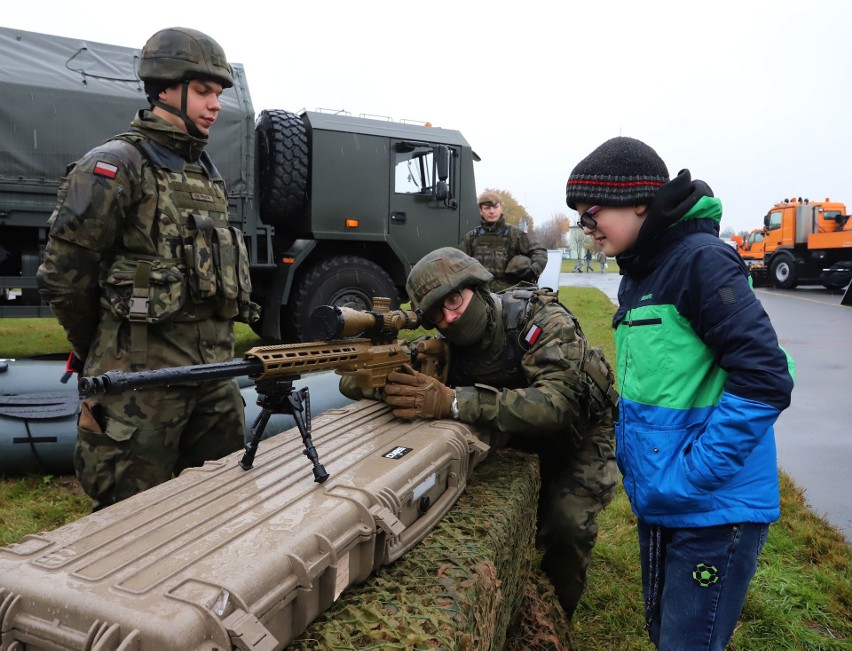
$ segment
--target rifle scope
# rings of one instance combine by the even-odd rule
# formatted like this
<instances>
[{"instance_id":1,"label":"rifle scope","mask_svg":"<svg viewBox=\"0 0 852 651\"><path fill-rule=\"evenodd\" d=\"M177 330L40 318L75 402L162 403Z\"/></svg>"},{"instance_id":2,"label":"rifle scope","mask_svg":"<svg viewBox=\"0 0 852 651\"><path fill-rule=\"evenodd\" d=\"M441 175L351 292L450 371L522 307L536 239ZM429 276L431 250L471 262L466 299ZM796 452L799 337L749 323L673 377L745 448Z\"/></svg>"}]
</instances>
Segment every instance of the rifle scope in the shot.
<instances>
[{"instance_id":1,"label":"rifle scope","mask_svg":"<svg viewBox=\"0 0 852 651\"><path fill-rule=\"evenodd\" d=\"M419 318L415 312L398 310L388 310L389 299L374 297L375 311L370 312L357 310L352 308L326 305L317 307L311 315L310 324L311 332L320 340L325 341L362 336L373 339L394 338L398 335L399 330L405 328L409 329L419 327Z\"/></svg>"}]
</instances>

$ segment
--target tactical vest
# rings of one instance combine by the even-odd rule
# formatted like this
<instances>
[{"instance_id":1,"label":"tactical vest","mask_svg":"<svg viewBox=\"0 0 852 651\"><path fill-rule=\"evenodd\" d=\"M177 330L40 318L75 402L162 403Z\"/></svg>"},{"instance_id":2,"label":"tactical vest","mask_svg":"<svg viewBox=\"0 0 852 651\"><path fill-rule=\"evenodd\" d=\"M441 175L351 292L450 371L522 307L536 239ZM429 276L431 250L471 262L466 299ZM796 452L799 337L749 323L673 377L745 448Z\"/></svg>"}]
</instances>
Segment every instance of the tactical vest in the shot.
<instances>
[{"instance_id":1,"label":"tactical vest","mask_svg":"<svg viewBox=\"0 0 852 651\"><path fill-rule=\"evenodd\" d=\"M510 245L509 226L505 224L492 231L487 230L481 225L474 229L474 234L471 241L472 256L478 260L490 272L497 278L502 278L511 255L509 249Z\"/></svg>"},{"instance_id":2,"label":"tactical vest","mask_svg":"<svg viewBox=\"0 0 852 651\"><path fill-rule=\"evenodd\" d=\"M531 318L535 312L535 303L559 303L556 293L548 289L526 289L511 289L492 296L497 314L504 324L504 339L501 345L494 346L495 350L472 352L453 347L449 378L450 386L471 386L479 384L510 389L522 388L529 385L521 366L522 358L531 348L537 335L536 330L539 326ZM562 306L567 316L574 322L574 327L583 346L578 371L585 374L599 391L592 391L592 397L599 403L592 411L616 408L618 401L614 375L600 348L588 346L577 319L566 307Z\"/></svg>"},{"instance_id":3,"label":"tactical vest","mask_svg":"<svg viewBox=\"0 0 852 651\"><path fill-rule=\"evenodd\" d=\"M153 142L136 133L127 132L106 143L104 148L137 165L140 172L145 161L149 164L157 180L157 206L135 215L148 230L156 251L154 255L132 250L117 250L104 279L104 293L113 313L131 322L131 361L144 366L147 326L171 320L191 321L209 318L213 315L250 322L258 317L258 307L250 301L251 285L248 255L241 231L228 223L228 203L221 177L204 151L197 163L187 162L171 149Z\"/></svg>"}]
</instances>

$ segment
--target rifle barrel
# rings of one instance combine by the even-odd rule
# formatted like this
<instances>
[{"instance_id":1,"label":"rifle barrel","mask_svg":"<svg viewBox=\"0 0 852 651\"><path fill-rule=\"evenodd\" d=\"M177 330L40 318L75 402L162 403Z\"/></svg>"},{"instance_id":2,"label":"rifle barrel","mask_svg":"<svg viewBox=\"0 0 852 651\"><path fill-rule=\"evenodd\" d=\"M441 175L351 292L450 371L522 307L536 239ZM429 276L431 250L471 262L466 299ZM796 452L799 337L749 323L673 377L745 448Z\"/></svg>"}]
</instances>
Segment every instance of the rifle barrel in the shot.
<instances>
[{"instance_id":1,"label":"rifle barrel","mask_svg":"<svg viewBox=\"0 0 852 651\"><path fill-rule=\"evenodd\" d=\"M118 394L124 391L153 386L161 386L242 376L252 376L261 374L265 368L263 362L258 359L242 359L214 364L206 364L173 368L165 368L134 372L110 371L101 375L79 378L78 390L81 397L89 397L96 394Z\"/></svg>"}]
</instances>

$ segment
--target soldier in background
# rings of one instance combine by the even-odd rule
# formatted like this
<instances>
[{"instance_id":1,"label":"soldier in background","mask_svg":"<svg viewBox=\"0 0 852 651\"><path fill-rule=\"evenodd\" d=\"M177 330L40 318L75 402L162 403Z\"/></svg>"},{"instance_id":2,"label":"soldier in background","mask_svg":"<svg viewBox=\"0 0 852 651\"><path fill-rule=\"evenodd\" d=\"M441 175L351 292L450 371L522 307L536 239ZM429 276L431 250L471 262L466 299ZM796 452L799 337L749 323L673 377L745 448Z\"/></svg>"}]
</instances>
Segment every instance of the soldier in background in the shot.
<instances>
[{"instance_id":1,"label":"soldier in background","mask_svg":"<svg viewBox=\"0 0 852 651\"><path fill-rule=\"evenodd\" d=\"M493 192L483 192L478 200L482 224L466 234L460 243L458 248L478 260L493 276L490 286L491 290L497 292L512 286L522 281L536 283L547 263L547 251L518 228L507 223L503 214L500 196Z\"/></svg>"},{"instance_id":2,"label":"soldier in background","mask_svg":"<svg viewBox=\"0 0 852 651\"><path fill-rule=\"evenodd\" d=\"M525 284L496 295L486 289L493 276L476 260L449 246L428 254L415 265L407 280L407 291L427 327L436 326L449 348L448 386L407 366L389 376L383 397L399 418L449 418L510 434L509 445L540 455L542 475L537 542L543 553L542 567L551 580L567 616L571 618L586 586L587 569L598 530L596 516L611 500L619 481L614 458L613 414L617 401L612 371L599 348L590 347L575 316L560 304L552 291Z\"/></svg>"},{"instance_id":3,"label":"soldier in background","mask_svg":"<svg viewBox=\"0 0 852 651\"><path fill-rule=\"evenodd\" d=\"M50 222L49 239L37 277L42 297L49 303L71 342L77 370L85 375L229 361L233 356L233 319L256 320L259 308L249 300L251 288L246 250L240 230L229 227L227 195L222 178L204 150L220 109L219 94L235 83L223 49L210 37L193 29L171 28L154 33L142 50L138 71L151 107L138 113L129 130L98 146L67 169ZM182 470L236 451L244 445L244 405L235 379L149 389L82 401L74 460L77 476L97 510L171 478Z\"/></svg>"}]
</instances>

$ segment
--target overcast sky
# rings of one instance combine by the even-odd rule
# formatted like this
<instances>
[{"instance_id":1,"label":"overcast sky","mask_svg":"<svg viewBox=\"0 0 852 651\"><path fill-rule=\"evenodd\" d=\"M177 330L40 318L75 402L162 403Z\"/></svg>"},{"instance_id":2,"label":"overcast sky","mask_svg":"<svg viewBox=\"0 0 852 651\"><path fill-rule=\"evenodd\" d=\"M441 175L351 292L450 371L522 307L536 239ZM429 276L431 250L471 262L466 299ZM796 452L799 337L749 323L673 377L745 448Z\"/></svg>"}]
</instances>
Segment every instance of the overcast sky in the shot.
<instances>
[{"instance_id":1,"label":"overcast sky","mask_svg":"<svg viewBox=\"0 0 852 651\"><path fill-rule=\"evenodd\" d=\"M848 32L852 17L852 3L823 0L753 0L697 2L529 0L515 2L464 0L346 2L338 0L272 3L262 2L116 2L93 6L45 1L3 3L2 26L140 48L157 29L179 25L203 30L219 41L232 61L244 64L255 109L343 109L352 113L421 120L462 132L482 159L476 166L478 192L488 187L509 191L540 224L559 212L577 218L564 203L565 182L573 166L604 140L619 135L639 138L658 150L673 176L683 167L710 184L726 210L721 224L739 231L759 227L769 206L786 197L830 198L852 204L852 143L849 137L852 101L852 46Z\"/></svg>"}]
</instances>

